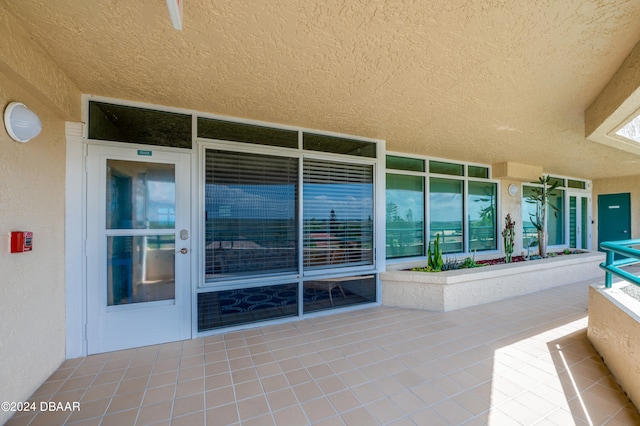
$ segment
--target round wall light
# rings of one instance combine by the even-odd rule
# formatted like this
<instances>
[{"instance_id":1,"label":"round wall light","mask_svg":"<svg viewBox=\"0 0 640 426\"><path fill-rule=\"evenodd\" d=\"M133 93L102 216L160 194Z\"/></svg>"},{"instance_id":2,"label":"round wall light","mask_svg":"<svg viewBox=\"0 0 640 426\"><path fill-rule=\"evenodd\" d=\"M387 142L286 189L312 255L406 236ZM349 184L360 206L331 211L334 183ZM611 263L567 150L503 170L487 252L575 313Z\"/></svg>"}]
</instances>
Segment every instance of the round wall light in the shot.
<instances>
[{"instance_id":1,"label":"round wall light","mask_svg":"<svg viewBox=\"0 0 640 426\"><path fill-rule=\"evenodd\" d=\"M35 137L41 132L42 126L41 122L38 116L23 104L19 102L11 102L5 109L4 117L5 127L10 137L16 141L25 143Z\"/></svg>"},{"instance_id":2,"label":"round wall light","mask_svg":"<svg viewBox=\"0 0 640 426\"><path fill-rule=\"evenodd\" d=\"M519 189L517 185L513 184L510 184L508 188L508 191L511 196L516 196L518 192Z\"/></svg>"}]
</instances>

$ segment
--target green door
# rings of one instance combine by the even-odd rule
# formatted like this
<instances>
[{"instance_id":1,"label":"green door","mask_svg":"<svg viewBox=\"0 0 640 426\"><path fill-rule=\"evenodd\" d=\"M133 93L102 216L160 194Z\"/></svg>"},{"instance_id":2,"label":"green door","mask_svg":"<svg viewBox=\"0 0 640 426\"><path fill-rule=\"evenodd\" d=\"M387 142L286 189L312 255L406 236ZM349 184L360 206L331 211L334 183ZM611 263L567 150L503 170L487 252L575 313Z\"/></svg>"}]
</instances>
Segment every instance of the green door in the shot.
<instances>
[{"instance_id":1,"label":"green door","mask_svg":"<svg viewBox=\"0 0 640 426\"><path fill-rule=\"evenodd\" d=\"M607 241L615 241L631 239L630 193L621 193L619 194L607 194L598 196L598 249L600 249L600 243Z\"/></svg>"}]
</instances>

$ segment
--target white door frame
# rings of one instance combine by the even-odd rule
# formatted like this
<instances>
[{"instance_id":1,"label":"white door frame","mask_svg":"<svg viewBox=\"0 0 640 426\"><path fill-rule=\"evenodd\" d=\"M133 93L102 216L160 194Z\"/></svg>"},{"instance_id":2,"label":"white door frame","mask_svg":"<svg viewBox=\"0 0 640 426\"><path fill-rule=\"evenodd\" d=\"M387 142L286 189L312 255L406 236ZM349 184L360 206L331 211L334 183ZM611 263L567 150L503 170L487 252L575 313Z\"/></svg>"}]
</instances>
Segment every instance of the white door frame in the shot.
<instances>
[{"instance_id":1,"label":"white door frame","mask_svg":"<svg viewBox=\"0 0 640 426\"><path fill-rule=\"evenodd\" d=\"M86 251L87 273L86 299L87 307L87 343L88 353L97 353L191 338L191 243L190 239L191 199L191 154L181 153L146 147L139 149L135 146L90 145L88 149L87 164L87 246ZM106 163L108 159L147 163L175 164L175 213L176 221L175 226L169 229L133 230L112 230L105 232ZM175 298L170 300L107 306L106 281L107 274L106 257L107 234L134 236L155 235L166 235L175 237L175 248L168 254L175 259Z\"/></svg>"},{"instance_id":2,"label":"white door frame","mask_svg":"<svg viewBox=\"0 0 640 426\"><path fill-rule=\"evenodd\" d=\"M582 245L582 233L587 233L586 237L587 247L579 247L583 250L591 250L592 226L591 228L592 216L592 204L591 200L592 196L590 191L580 190L573 190L570 188L565 190L566 200L565 204L566 216L566 232L565 237L567 246L570 246L570 197L576 197L576 223L580 230L580 235L576 237L576 245ZM587 207L586 211L583 211L581 201L582 197L587 199ZM586 215L587 230L582 228L582 219Z\"/></svg>"}]
</instances>

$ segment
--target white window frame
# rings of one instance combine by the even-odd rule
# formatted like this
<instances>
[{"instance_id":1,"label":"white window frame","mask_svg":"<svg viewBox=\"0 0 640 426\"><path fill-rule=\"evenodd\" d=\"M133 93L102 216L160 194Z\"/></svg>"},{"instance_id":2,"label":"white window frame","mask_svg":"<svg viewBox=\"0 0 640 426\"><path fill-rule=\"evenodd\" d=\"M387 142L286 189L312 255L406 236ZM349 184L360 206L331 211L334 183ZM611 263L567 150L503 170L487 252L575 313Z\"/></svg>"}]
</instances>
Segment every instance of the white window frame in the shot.
<instances>
[{"instance_id":1,"label":"white window frame","mask_svg":"<svg viewBox=\"0 0 640 426\"><path fill-rule=\"evenodd\" d=\"M431 233L431 222L429 217L430 201L430 178L432 177L463 181L463 192L462 196L463 208L463 252L445 254L450 258L462 258L473 256L475 252L469 251L469 224L467 219L468 215L468 185L469 181L478 182L488 182L496 184L496 216L495 220L496 232L496 249L477 252L483 256L501 253L501 244L499 240L499 230L500 224L499 220L500 204L500 181L492 178L492 165L472 162L464 162L436 157L423 156L390 151L385 153L385 163L387 155L425 161L425 171L421 172L393 169L385 169L386 173L401 175L420 176L425 179L424 198L424 232L425 254L430 242L429 237ZM464 176L431 173L429 169L429 161L435 161L459 165L463 166ZM387 265L393 265L416 262L423 262L428 258L424 256L416 256L385 259ZM467 176L469 166L488 168L489 177L487 179ZM384 244L386 249L386 231ZM384 189L386 193L386 183Z\"/></svg>"}]
</instances>

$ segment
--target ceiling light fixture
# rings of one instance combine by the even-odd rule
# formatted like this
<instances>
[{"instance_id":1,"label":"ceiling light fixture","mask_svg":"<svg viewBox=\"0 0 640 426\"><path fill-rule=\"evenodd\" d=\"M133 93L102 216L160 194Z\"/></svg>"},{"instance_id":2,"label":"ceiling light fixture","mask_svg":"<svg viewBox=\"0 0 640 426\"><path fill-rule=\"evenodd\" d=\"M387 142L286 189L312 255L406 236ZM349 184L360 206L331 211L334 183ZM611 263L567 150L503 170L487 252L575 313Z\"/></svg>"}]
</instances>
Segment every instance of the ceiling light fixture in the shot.
<instances>
[{"instance_id":1,"label":"ceiling light fixture","mask_svg":"<svg viewBox=\"0 0 640 426\"><path fill-rule=\"evenodd\" d=\"M39 135L42 129L42 125L39 117L22 103L18 102L11 102L5 109L4 117L5 127L10 137L16 141L24 143Z\"/></svg>"}]
</instances>

